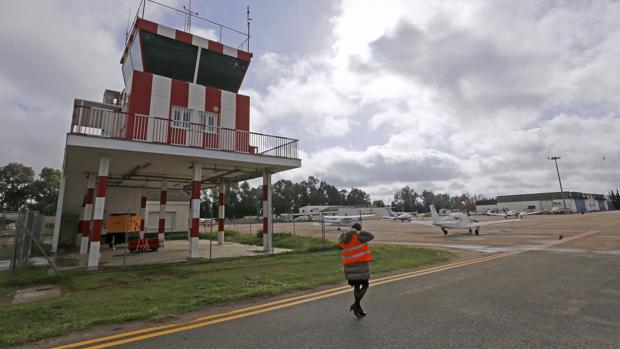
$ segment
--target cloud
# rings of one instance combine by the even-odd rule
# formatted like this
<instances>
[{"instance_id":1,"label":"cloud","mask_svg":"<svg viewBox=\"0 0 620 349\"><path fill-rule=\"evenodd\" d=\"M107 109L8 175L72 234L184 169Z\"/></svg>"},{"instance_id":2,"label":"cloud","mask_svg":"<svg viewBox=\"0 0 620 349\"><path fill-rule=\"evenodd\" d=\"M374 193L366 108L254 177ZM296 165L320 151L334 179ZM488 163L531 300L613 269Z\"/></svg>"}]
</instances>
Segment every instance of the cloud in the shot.
<instances>
[{"instance_id":1,"label":"cloud","mask_svg":"<svg viewBox=\"0 0 620 349\"><path fill-rule=\"evenodd\" d=\"M490 195L557 190L555 168L545 157L554 154L562 154L561 166L567 189L602 192L618 185L620 172L614 164L619 155L609 140L618 134L620 73L613 63L619 52L620 26L613 18L620 14L618 2L576 3L557 3L545 1L533 3L458 1L429 4L425 2L391 1L381 5L345 1L332 21L334 25L330 49L296 62L286 62L285 75L272 82L268 93L254 96L264 129L284 129L300 137L302 146L310 152L303 159L304 168L282 176L294 178L317 175L344 187L360 186L381 199L389 199L395 190L404 185L458 193L463 191ZM340 108L333 114L340 123L334 123L324 108L320 114L312 108L335 95ZM263 112L263 106L287 103L296 107L283 108L274 113ZM310 130L306 127L312 119L320 126ZM308 142L323 144L322 148L304 145ZM278 71L278 63L269 68Z\"/></svg>"},{"instance_id":2,"label":"cloud","mask_svg":"<svg viewBox=\"0 0 620 349\"><path fill-rule=\"evenodd\" d=\"M301 179L314 174L343 188L362 187L376 199L390 200L395 190L403 186L455 193L467 192L491 195L558 190L554 164L545 157L561 154L560 169L566 189L601 193L620 185L619 155L615 141L620 131L620 70L616 67L620 51L620 1L583 2L447 1L440 2L393 0L379 3L358 1L314 2L310 12L325 14L315 23L303 17L303 10L283 13L268 5L254 12L261 24L253 27L254 58L242 92L251 96L251 130L300 139L303 168L279 174L277 178ZM122 88L119 60L122 49L129 4L120 1L65 3L50 2L10 2L0 14L0 45L11 48L0 51L0 108L4 125L0 130L1 162L18 161L36 166L61 166L64 137L69 125L73 97L99 100L104 88ZM312 30L270 36L290 29L298 21ZM286 18L266 22L267 14ZM23 22L21 13L29 13L30 19Z\"/></svg>"}]
</instances>

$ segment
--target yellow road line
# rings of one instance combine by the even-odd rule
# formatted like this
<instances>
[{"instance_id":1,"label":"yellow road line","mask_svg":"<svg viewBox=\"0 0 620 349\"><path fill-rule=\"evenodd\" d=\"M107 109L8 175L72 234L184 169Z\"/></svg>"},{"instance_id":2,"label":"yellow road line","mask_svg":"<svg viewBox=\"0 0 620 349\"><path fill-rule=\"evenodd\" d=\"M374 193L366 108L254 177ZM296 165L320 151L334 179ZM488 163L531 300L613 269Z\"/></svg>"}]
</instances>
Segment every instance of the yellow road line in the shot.
<instances>
[{"instance_id":1,"label":"yellow road line","mask_svg":"<svg viewBox=\"0 0 620 349\"><path fill-rule=\"evenodd\" d=\"M88 348L105 348L169 334L193 329L275 310L350 292L348 285L271 302L263 304L197 318L184 324L173 324L148 328L80 342L62 346L55 348L76 348L96 343L105 342ZM492 255L430 268L379 278L372 281L370 287L420 276L506 257L529 251L540 250L561 244L594 234L598 231L589 231L560 240L554 240L541 245L518 251ZM141 335L109 342L111 340L136 335Z\"/></svg>"}]
</instances>

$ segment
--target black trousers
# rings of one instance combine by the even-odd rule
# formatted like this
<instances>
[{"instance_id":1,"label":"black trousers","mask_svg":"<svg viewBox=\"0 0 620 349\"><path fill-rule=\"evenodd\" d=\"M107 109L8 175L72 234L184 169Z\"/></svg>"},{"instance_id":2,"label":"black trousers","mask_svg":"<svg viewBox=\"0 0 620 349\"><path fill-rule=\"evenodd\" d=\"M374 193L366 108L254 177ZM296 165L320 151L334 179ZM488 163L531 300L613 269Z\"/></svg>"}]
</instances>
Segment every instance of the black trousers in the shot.
<instances>
[{"instance_id":1,"label":"black trousers","mask_svg":"<svg viewBox=\"0 0 620 349\"><path fill-rule=\"evenodd\" d=\"M359 306L361 301L365 294L369 286L369 284L368 280L349 280L348 283L353 287L355 302L355 304Z\"/></svg>"}]
</instances>

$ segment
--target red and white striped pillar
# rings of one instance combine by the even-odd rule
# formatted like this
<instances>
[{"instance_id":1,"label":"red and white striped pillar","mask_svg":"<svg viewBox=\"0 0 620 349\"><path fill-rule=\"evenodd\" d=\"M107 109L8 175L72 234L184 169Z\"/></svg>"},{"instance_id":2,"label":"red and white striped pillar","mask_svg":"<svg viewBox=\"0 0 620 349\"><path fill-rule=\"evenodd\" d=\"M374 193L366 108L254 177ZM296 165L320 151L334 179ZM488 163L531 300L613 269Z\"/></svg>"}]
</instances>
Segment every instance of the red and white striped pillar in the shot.
<instances>
[{"instance_id":1,"label":"red and white striped pillar","mask_svg":"<svg viewBox=\"0 0 620 349\"><path fill-rule=\"evenodd\" d=\"M263 186L262 190L263 206L263 250L266 252L273 252L272 237L272 216L271 212L272 204L271 181L271 174L266 170L264 170L263 175Z\"/></svg>"},{"instance_id":2,"label":"red and white striped pillar","mask_svg":"<svg viewBox=\"0 0 620 349\"><path fill-rule=\"evenodd\" d=\"M218 210L218 245L223 245L224 243L225 231L224 233L225 227L225 193L226 187L224 183L220 183L218 190L218 205L219 203Z\"/></svg>"},{"instance_id":3,"label":"red and white striped pillar","mask_svg":"<svg viewBox=\"0 0 620 349\"><path fill-rule=\"evenodd\" d=\"M84 223L85 205L86 197L86 193L83 198L83 200L80 212L79 218L75 243L75 246L80 246L81 239L82 233L82 227Z\"/></svg>"},{"instance_id":4,"label":"red and white striped pillar","mask_svg":"<svg viewBox=\"0 0 620 349\"><path fill-rule=\"evenodd\" d=\"M97 267L99 262L100 254L100 243L106 196L107 178L109 170L109 158L103 157L100 158L96 192L93 214L93 229L91 238L88 262L88 267Z\"/></svg>"},{"instance_id":5,"label":"red and white striped pillar","mask_svg":"<svg viewBox=\"0 0 620 349\"><path fill-rule=\"evenodd\" d=\"M145 225L146 209L147 198L144 194L141 196L140 213L141 218L140 223L140 230L139 235L140 239L143 239L145 235L146 231Z\"/></svg>"},{"instance_id":6,"label":"red and white striped pillar","mask_svg":"<svg viewBox=\"0 0 620 349\"><path fill-rule=\"evenodd\" d=\"M82 223L80 227L81 231L80 244L80 254L86 255L88 251L89 236L91 231L91 223L93 212L93 207L94 193L96 181L96 176L93 174L89 174L86 194L84 200L84 205L83 218Z\"/></svg>"},{"instance_id":7,"label":"red and white striped pillar","mask_svg":"<svg viewBox=\"0 0 620 349\"><path fill-rule=\"evenodd\" d=\"M190 242L189 257L194 258L198 257L199 235L200 202L200 196L202 173L202 168L200 164L194 162L193 167L193 178L191 188L191 219Z\"/></svg>"},{"instance_id":8,"label":"red and white striped pillar","mask_svg":"<svg viewBox=\"0 0 620 349\"><path fill-rule=\"evenodd\" d=\"M159 218L158 227L158 235L159 243L160 247L164 247L165 243L165 219L166 215L167 195L167 180L163 179L161 183L160 202Z\"/></svg>"}]
</instances>

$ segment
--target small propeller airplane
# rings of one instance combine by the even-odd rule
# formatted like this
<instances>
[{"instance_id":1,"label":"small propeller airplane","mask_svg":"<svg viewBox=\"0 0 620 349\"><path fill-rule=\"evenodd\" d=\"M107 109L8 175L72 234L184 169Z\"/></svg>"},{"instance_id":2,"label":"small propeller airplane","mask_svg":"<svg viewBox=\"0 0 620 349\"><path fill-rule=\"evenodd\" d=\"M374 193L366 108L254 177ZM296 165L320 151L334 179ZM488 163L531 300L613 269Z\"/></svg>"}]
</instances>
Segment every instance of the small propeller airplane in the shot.
<instances>
[{"instance_id":1,"label":"small propeller airplane","mask_svg":"<svg viewBox=\"0 0 620 349\"><path fill-rule=\"evenodd\" d=\"M509 219L494 221L486 221L480 222L475 220L470 217L469 213L466 214L462 213L454 213L444 216L440 216L433 205L430 206L432 217L432 221L420 221L412 220L411 224L432 225L441 228L444 235L448 234L447 229L468 229L470 233L475 233L475 235L479 235L480 227L486 225L520 221L519 219Z\"/></svg>"},{"instance_id":2,"label":"small propeller airplane","mask_svg":"<svg viewBox=\"0 0 620 349\"><path fill-rule=\"evenodd\" d=\"M490 210L485 213L486 215L491 216L498 216L503 217L506 219L511 216L513 216L516 218L521 218L524 216L542 213L540 211L532 212L525 211L517 212L512 210L508 210L504 208L503 213L495 212L494 212Z\"/></svg>"},{"instance_id":3,"label":"small propeller airplane","mask_svg":"<svg viewBox=\"0 0 620 349\"><path fill-rule=\"evenodd\" d=\"M377 216L374 214L345 216L337 216L325 215L320 212L316 212L317 218L317 222L318 224L338 226L338 231L343 226L348 226L352 225L352 223L356 221L360 221L364 218L373 217Z\"/></svg>"},{"instance_id":4,"label":"small propeller airplane","mask_svg":"<svg viewBox=\"0 0 620 349\"><path fill-rule=\"evenodd\" d=\"M387 216L383 216L383 218L388 219L393 219L394 221L399 220L402 222L405 221L410 221L413 219L413 215L403 212L395 212L389 207L386 208L388 214Z\"/></svg>"}]
</instances>

